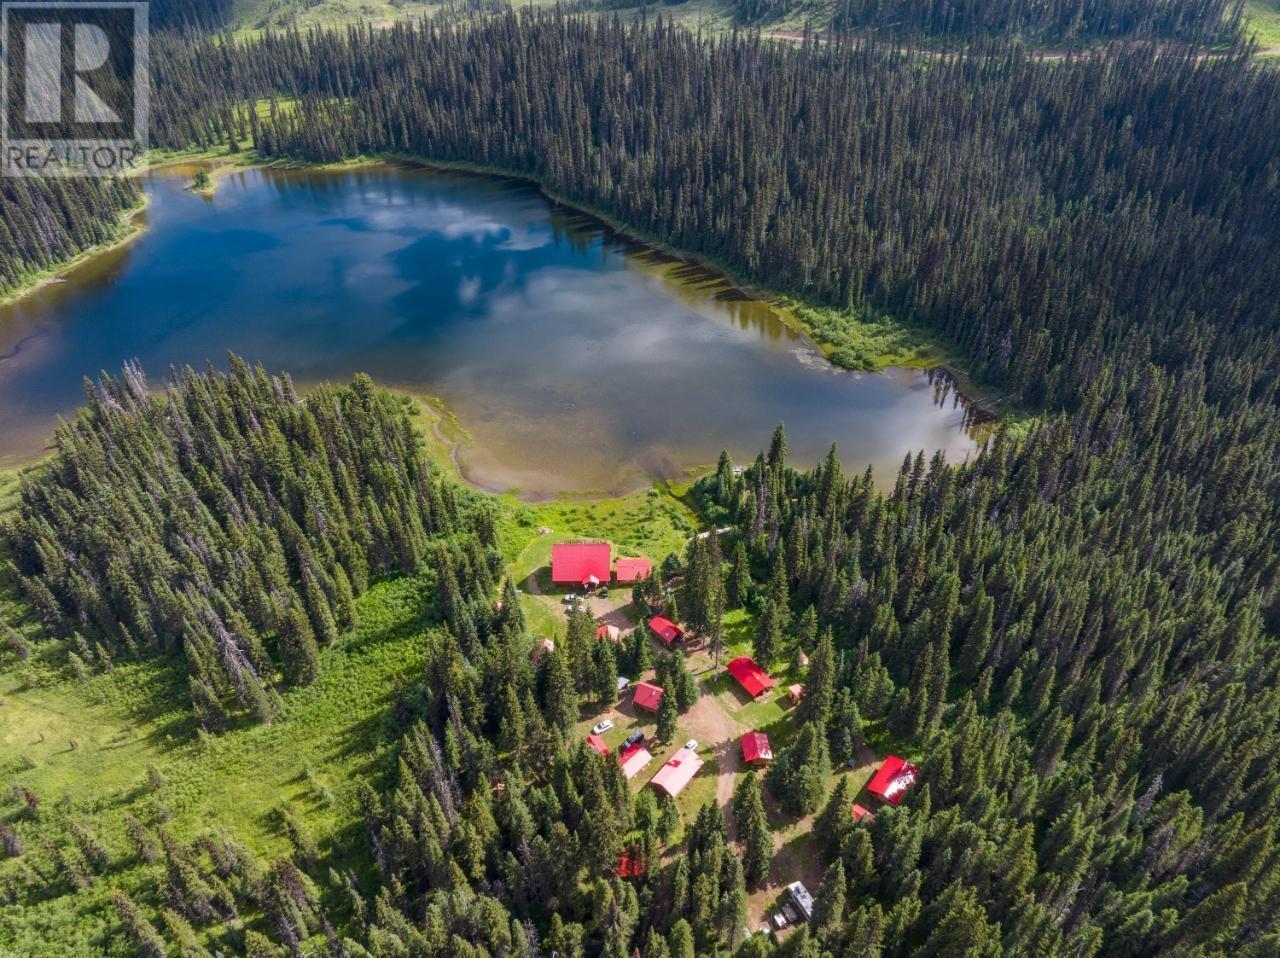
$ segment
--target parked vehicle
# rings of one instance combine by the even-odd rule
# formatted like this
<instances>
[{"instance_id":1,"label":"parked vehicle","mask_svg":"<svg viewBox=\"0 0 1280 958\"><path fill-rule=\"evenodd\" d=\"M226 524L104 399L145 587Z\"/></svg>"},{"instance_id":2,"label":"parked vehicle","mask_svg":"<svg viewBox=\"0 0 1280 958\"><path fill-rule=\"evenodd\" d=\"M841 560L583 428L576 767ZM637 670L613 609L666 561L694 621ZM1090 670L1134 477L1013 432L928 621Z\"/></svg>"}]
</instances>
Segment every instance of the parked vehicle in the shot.
<instances>
[{"instance_id":1,"label":"parked vehicle","mask_svg":"<svg viewBox=\"0 0 1280 958\"><path fill-rule=\"evenodd\" d=\"M685 748L691 751L696 751L699 745L698 741L695 739L691 739L685 743Z\"/></svg>"},{"instance_id":2,"label":"parked vehicle","mask_svg":"<svg viewBox=\"0 0 1280 958\"><path fill-rule=\"evenodd\" d=\"M630 748L631 746L644 741L645 736L643 732L639 730L631 732L625 740L622 747L623 749Z\"/></svg>"},{"instance_id":3,"label":"parked vehicle","mask_svg":"<svg viewBox=\"0 0 1280 958\"><path fill-rule=\"evenodd\" d=\"M600 735L614 728L614 723L610 720L605 720L592 727L592 734L596 735Z\"/></svg>"}]
</instances>

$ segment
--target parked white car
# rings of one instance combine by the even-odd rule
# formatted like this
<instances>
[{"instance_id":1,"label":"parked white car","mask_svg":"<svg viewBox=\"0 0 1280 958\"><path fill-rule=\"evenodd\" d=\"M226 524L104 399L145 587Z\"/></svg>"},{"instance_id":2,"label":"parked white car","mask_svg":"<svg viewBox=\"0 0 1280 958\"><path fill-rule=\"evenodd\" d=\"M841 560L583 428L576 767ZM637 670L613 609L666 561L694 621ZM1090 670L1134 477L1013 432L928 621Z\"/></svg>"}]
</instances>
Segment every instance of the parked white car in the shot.
<instances>
[{"instance_id":1,"label":"parked white car","mask_svg":"<svg viewBox=\"0 0 1280 958\"><path fill-rule=\"evenodd\" d=\"M604 720L592 728L592 734L599 735L614 728L614 723L610 720Z\"/></svg>"},{"instance_id":2,"label":"parked white car","mask_svg":"<svg viewBox=\"0 0 1280 958\"><path fill-rule=\"evenodd\" d=\"M692 751L696 751L699 745L698 741L696 739L692 739L685 743L685 748Z\"/></svg>"}]
</instances>

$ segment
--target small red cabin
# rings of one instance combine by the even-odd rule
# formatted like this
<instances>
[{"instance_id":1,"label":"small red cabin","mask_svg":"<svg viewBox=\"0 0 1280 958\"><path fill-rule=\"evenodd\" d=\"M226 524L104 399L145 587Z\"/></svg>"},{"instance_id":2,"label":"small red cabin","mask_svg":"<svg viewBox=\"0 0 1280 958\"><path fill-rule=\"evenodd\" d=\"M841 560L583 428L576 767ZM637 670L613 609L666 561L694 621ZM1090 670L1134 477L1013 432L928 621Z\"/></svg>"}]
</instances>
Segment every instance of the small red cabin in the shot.
<instances>
[{"instance_id":1,"label":"small red cabin","mask_svg":"<svg viewBox=\"0 0 1280 958\"><path fill-rule=\"evenodd\" d=\"M756 766L762 766L772 761L773 757L769 740L766 734L759 732L748 732L741 738L741 746L744 761L749 765Z\"/></svg>"},{"instance_id":2,"label":"small red cabin","mask_svg":"<svg viewBox=\"0 0 1280 958\"><path fill-rule=\"evenodd\" d=\"M672 646L680 642L683 638L683 631L668 619L662 616L653 616L648 623L650 629L666 646Z\"/></svg>"},{"instance_id":3,"label":"small red cabin","mask_svg":"<svg viewBox=\"0 0 1280 958\"><path fill-rule=\"evenodd\" d=\"M633 701L636 707L654 712L658 710L663 694L663 688L647 682L640 682L635 685Z\"/></svg>"},{"instance_id":4,"label":"small red cabin","mask_svg":"<svg viewBox=\"0 0 1280 958\"><path fill-rule=\"evenodd\" d=\"M775 682L754 660L746 656L742 656L729 662L726 667L728 671L742 686L747 693L753 698L757 697L773 687Z\"/></svg>"},{"instance_id":5,"label":"small red cabin","mask_svg":"<svg viewBox=\"0 0 1280 958\"><path fill-rule=\"evenodd\" d=\"M594 735L589 735L586 740L588 745L598 753L603 756L608 756L611 752L600 736Z\"/></svg>"},{"instance_id":6,"label":"small red cabin","mask_svg":"<svg viewBox=\"0 0 1280 958\"><path fill-rule=\"evenodd\" d=\"M629 584L644 580L648 577L651 571L651 563L648 559L638 558L619 558L616 563L616 581L620 584Z\"/></svg>"},{"instance_id":7,"label":"small red cabin","mask_svg":"<svg viewBox=\"0 0 1280 958\"><path fill-rule=\"evenodd\" d=\"M887 757L867 785L867 791L874 796L890 804L898 805L906 791L914 784L918 770L901 757L892 755Z\"/></svg>"}]
</instances>

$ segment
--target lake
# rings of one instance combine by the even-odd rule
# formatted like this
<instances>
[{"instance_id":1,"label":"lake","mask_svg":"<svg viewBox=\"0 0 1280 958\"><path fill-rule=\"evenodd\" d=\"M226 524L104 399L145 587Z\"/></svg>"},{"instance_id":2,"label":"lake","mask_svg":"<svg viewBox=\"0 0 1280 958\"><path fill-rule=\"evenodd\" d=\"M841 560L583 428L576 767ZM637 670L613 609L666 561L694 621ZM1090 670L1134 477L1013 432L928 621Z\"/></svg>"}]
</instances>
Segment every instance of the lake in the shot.
<instances>
[{"instance_id":1,"label":"lake","mask_svg":"<svg viewBox=\"0 0 1280 958\"><path fill-rule=\"evenodd\" d=\"M888 482L908 451L942 449L956 462L976 449L965 407L945 380L908 369L865 375L837 370L769 304L748 298L717 275L624 239L594 219L556 205L527 183L422 169L381 166L339 171L243 170L220 179L213 199L184 190L190 174L151 173L145 235L78 268L66 278L0 311L0 462L14 464L40 455L59 415L72 412L82 398L82 379L137 357L157 384L172 364L222 363L228 349L307 385L367 372L382 384L441 399L471 437L456 453L466 479L488 490L516 490L531 500L566 492L617 494L713 464L722 448L749 462L781 420L796 465L811 466L835 442L851 470L871 465Z\"/></svg>"}]
</instances>

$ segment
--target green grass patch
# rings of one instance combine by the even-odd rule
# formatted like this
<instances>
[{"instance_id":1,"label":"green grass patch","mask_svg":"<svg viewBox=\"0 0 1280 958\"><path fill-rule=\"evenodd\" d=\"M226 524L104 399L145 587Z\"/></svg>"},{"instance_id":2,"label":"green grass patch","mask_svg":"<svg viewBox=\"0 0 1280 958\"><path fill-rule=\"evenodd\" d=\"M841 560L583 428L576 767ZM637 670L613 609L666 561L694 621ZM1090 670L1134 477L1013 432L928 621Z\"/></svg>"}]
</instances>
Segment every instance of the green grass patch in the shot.
<instances>
[{"instance_id":1,"label":"green grass patch","mask_svg":"<svg viewBox=\"0 0 1280 958\"><path fill-rule=\"evenodd\" d=\"M284 714L271 726L245 726L216 737L201 736L194 728L181 669L164 660L118 664L113 671L80 682L62 676L53 646L19 667L7 653L0 675L0 782L6 797L16 782L33 789L43 802L39 822L32 822L12 803L0 806L0 817L12 821L32 849L65 816L85 820L118 860L128 861L122 816L127 812L144 821L167 819L170 831L181 839L224 828L258 854L277 857L289 848L275 812L287 803L323 850L352 850L347 854L363 855L360 844L344 839L361 815L353 797L356 780L380 775L396 742L390 713L399 693L419 677L424 659L423 578L403 578L380 582L358 601L360 626L322 654L322 675L315 685L283 694ZM113 882L131 887L130 869L124 866L84 894L55 896L0 914L0 942L23 953L81 955L102 951L101 916L90 918ZM0 882L18 880L19 861L1 861ZM154 789L147 772L153 766L164 783ZM12 474L3 474L0 496L7 496ZM23 951L20 942L40 941L38 951Z\"/></svg>"},{"instance_id":2,"label":"green grass patch","mask_svg":"<svg viewBox=\"0 0 1280 958\"><path fill-rule=\"evenodd\" d=\"M944 365L959 366L956 355L941 345L936 335L881 314L783 301L782 307L817 342L832 363L847 369L877 371L893 366L928 368Z\"/></svg>"},{"instance_id":3,"label":"green grass patch","mask_svg":"<svg viewBox=\"0 0 1280 958\"><path fill-rule=\"evenodd\" d=\"M1280 25L1280 0L1246 0L1244 7L1245 30L1272 56L1280 53Z\"/></svg>"}]
</instances>

